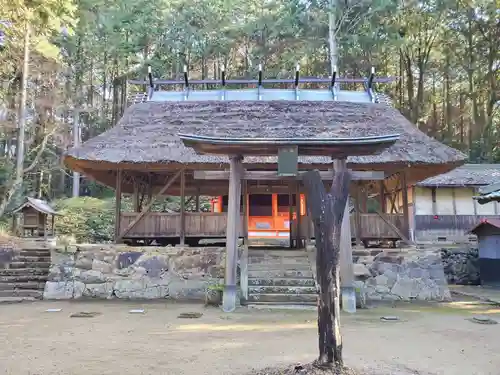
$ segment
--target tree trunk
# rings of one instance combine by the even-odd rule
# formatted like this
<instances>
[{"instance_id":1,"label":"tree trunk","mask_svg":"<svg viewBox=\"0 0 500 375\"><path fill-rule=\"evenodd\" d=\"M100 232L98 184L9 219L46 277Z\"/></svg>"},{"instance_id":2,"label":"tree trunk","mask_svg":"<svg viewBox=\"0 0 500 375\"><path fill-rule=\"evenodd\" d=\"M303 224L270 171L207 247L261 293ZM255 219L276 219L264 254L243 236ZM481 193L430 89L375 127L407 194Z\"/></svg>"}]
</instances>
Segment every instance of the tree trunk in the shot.
<instances>
[{"instance_id":1,"label":"tree trunk","mask_svg":"<svg viewBox=\"0 0 500 375\"><path fill-rule=\"evenodd\" d=\"M310 171L303 175L310 212L315 228L317 254L316 258L317 278L319 289L318 314L319 356L317 364L322 367L328 367L343 366L342 351L342 341L340 331L340 296L339 263L341 231L342 222L349 191L350 176L344 159L339 169L335 173L330 192L326 192L318 171Z\"/></svg>"}]
</instances>

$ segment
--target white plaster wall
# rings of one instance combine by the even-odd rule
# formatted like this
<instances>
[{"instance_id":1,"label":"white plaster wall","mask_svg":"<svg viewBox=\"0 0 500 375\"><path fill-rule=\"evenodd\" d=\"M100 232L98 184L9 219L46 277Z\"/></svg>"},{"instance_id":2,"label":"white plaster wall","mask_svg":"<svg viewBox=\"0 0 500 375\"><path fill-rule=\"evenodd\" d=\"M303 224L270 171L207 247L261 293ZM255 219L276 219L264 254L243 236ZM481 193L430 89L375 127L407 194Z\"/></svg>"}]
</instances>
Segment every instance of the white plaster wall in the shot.
<instances>
[{"instance_id":1,"label":"white plaster wall","mask_svg":"<svg viewBox=\"0 0 500 375\"><path fill-rule=\"evenodd\" d=\"M415 190L415 215L433 215L432 208L432 193L430 188L416 187Z\"/></svg>"},{"instance_id":2,"label":"white plaster wall","mask_svg":"<svg viewBox=\"0 0 500 375\"><path fill-rule=\"evenodd\" d=\"M461 188L457 187L455 190L455 195L457 215L474 215L474 202L473 197L474 193L472 188Z\"/></svg>"},{"instance_id":3,"label":"white plaster wall","mask_svg":"<svg viewBox=\"0 0 500 375\"><path fill-rule=\"evenodd\" d=\"M453 198L452 188L436 188L436 215L455 215L454 209Z\"/></svg>"},{"instance_id":4,"label":"white plaster wall","mask_svg":"<svg viewBox=\"0 0 500 375\"><path fill-rule=\"evenodd\" d=\"M482 205L478 203L476 203L477 210L477 214L480 215L495 215L496 213L495 208L496 202L489 202L491 203L484 204Z\"/></svg>"}]
</instances>

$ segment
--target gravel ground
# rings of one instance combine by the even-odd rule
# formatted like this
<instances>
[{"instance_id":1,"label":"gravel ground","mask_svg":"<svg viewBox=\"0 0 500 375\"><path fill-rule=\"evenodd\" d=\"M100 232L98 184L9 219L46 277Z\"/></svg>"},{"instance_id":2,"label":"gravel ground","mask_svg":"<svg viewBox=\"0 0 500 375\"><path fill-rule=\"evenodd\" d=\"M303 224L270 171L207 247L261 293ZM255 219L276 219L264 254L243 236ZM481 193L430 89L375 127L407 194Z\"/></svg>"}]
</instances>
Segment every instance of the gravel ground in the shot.
<instances>
[{"instance_id":1,"label":"gravel ground","mask_svg":"<svg viewBox=\"0 0 500 375\"><path fill-rule=\"evenodd\" d=\"M262 369L270 367L290 368L299 363L308 363L315 359L317 341L314 311L243 310L227 315L216 309L206 309L199 305L111 302L46 302L0 305L0 374L71 375L150 374L195 375L213 375L262 374ZM500 320L500 308L464 302L442 307L408 305L394 308L382 307L363 311L351 316L343 317L344 352L346 365L353 367L361 374L400 375L418 374L471 375L498 375L500 366L500 325L480 325L467 320L474 314L482 313ZM202 312L203 316L196 319L181 319L177 316L183 312ZM401 319L397 322L380 322L382 315L397 315ZM69 317L81 311L101 313L92 317ZM144 308L145 314L130 314L129 309ZM62 308L61 312L45 312L49 308Z\"/></svg>"}]
</instances>

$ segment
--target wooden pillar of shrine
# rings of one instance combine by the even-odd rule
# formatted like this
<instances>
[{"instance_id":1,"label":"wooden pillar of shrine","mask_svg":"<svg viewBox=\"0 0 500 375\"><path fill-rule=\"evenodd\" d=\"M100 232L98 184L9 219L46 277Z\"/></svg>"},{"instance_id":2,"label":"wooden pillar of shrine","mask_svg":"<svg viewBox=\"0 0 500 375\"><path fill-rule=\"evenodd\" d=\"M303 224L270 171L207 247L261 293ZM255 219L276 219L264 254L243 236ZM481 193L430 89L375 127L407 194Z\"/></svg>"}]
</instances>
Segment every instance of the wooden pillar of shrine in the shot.
<instances>
[{"instance_id":1,"label":"wooden pillar of shrine","mask_svg":"<svg viewBox=\"0 0 500 375\"><path fill-rule=\"evenodd\" d=\"M400 173L400 178L402 195L403 217L403 232L407 238L411 238L409 231L410 231L409 218L409 208L408 193L408 189L406 177L406 173L404 171Z\"/></svg>"},{"instance_id":2,"label":"wooden pillar of shrine","mask_svg":"<svg viewBox=\"0 0 500 375\"><path fill-rule=\"evenodd\" d=\"M223 297L223 305L222 307L224 312L230 312L234 311L236 307L237 291L237 272L238 250L238 229L240 222L241 181L243 169L241 156L233 156L230 160L230 167L229 186L227 219L226 246L225 282Z\"/></svg>"},{"instance_id":3,"label":"wooden pillar of shrine","mask_svg":"<svg viewBox=\"0 0 500 375\"><path fill-rule=\"evenodd\" d=\"M184 245L185 243L185 173L184 168L181 172L180 179L180 245Z\"/></svg>"},{"instance_id":4,"label":"wooden pillar of shrine","mask_svg":"<svg viewBox=\"0 0 500 375\"><path fill-rule=\"evenodd\" d=\"M115 209L115 242L119 242L121 227L120 229L121 213L121 209L122 187L122 170L118 168L117 172L116 177L115 202L116 200Z\"/></svg>"},{"instance_id":5,"label":"wooden pillar of shrine","mask_svg":"<svg viewBox=\"0 0 500 375\"><path fill-rule=\"evenodd\" d=\"M351 236L350 223L350 215L349 198L348 198L345 205L343 218L341 226L340 250L339 259L339 268L340 284L342 304L342 309L347 312L356 312L356 300L354 286L354 274L353 265ZM334 160L333 165L335 173L347 169L345 159L341 160Z\"/></svg>"},{"instance_id":6,"label":"wooden pillar of shrine","mask_svg":"<svg viewBox=\"0 0 500 375\"><path fill-rule=\"evenodd\" d=\"M354 216L355 228L356 246L360 246L362 241L361 237L362 231L361 212L360 195L360 185L357 181L355 184L355 190L354 201L355 207Z\"/></svg>"},{"instance_id":7,"label":"wooden pillar of shrine","mask_svg":"<svg viewBox=\"0 0 500 375\"><path fill-rule=\"evenodd\" d=\"M301 225L301 208L300 189L300 185L297 181L295 188L296 192L295 194L296 198L296 209L295 207L296 215L296 226L295 241L296 247L297 249L302 248Z\"/></svg>"}]
</instances>

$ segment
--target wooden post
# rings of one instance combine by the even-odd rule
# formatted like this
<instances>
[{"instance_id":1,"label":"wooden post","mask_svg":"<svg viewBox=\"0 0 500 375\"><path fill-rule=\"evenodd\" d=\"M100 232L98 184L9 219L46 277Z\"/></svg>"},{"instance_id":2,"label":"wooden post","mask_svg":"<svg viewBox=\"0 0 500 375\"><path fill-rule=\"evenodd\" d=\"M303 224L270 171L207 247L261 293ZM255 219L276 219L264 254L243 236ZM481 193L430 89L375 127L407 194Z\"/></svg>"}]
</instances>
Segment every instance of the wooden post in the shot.
<instances>
[{"instance_id":1,"label":"wooden post","mask_svg":"<svg viewBox=\"0 0 500 375\"><path fill-rule=\"evenodd\" d=\"M44 240L47 240L47 234L48 230L47 225L48 224L47 221L48 215L43 215L43 226Z\"/></svg>"},{"instance_id":2,"label":"wooden post","mask_svg":"<svg viewBox=\"0 0 500 375\"><path fill-rule=\"evenodd\" d=\"M352 240L350 222L350 218L349 195L346 200L342 221L340 243L339 266L340 287L342 302L342 309L347 312L352 313L356 312L356 299L354 287L354 275L352 253ZM342 170L347 169L345 160L334 160L334 170L338 173L342 173Z\"/></svg>"},{"instance_id":3,"label":"wooden post","mask_svg":"<svg viewBox=\"0 0 500 375\"><path fill-rule=\"evenodd\" d=\"M52 215L51 218L52 234L52 235L54 238L56 234L55 233L55 215Z\"/></svg>"},{"instance_id":4,"label":"wooden post","mask_svg":"<svg viewBox=\"0 0 500 375\"><path fill-rule=\"evenodd\" d=\"M319 289L318 314L319 355L318 364L325 367L343 367L342 350L342 339L340 333L340 295L339 264L342 226L344 214L346 207L349 193L350 175L346 167L346 160L336 161L336 166L332 184L329 195L326 191L318 171L310 171L305 174L303 179L310 205L311 216L315 226L316 248L317 252L316 261L317 276Z\"/></svg>"},{"instance_id":5,"label":"wooden post","mask_svg":"<svg viewBox=\"0 0 500 375\"><path fill-rule=\"evenodd\" d=\"M403 231L407 238L410 238L409 227L409 217L408 196L408 195L406 175L405 171L400 173L401 179L400 177L401 185L402 196L403 214Z\"/></svg>"},{"instance_id":6,"label":"wooden post","mask_svg":"<svg viewBox=\"0 0 500 375\"><path fill-rule=\"evenodd\" d=\"M196 191L195 204L195 210L196 212L200 212L200 190L198 187Z\"/></svg>"},{"instance_id":7,"label":"wooden post","mask_svg":"<svg viewBox=\"0 0 500 375\"><path fill-rule=\"evenodd\" d=\"M356 242L356 246L360 246L361 244L361 234L362 230L361 215L360 194L360 188L359 184L355 184L355 194L354 198L355 208L354 216L355 214Z\"/></svg>"},{"instance_id":8,"label":"wooden post","mask_svg":"<svg viewBox=\"0 0 500 375\"><path fill-rule=\"evenodd\" d=\"M180 176L180 245L185 245L185 174L184 170L182 170Z\"/></svg>"},{"instance_id":9,"label":"wooden post","mask_svg":"<svg viewBox=\"0 0 500 375\"><path fill-rule=\"evenodd\" d=\"M243 244L247 246L248 246L248 212L249 214L248 207L248 188L247 181L243 179L242 184L242 189L243 193L242 195L243 203L243 213L242 211L243 219Z\"/></svg>"},{"instance_id":10,"label":"wooden post","mask_svg":"<svg viewBox=\"0 0 500 375\"><path fill-rule=\"evenodd\" d=\"M134 178L133 181L133 206L134 212L139 212L140 210L139 188L139 184L136 178Z\"/></svg>"},{"instance_id":11,"label":"wooden post","mask_svg":"<svg viewBox=\"0 0 500 375\"><path fill-rule=\"evenodd\" d=\"M121 214L122 180L122 170L118 168L116 176L115 203L116 201L115 208L115 242L118 243L120 242L121 238L120 228Z\"/></svg>"},{"instance_id":12,"label":"wooden post","mask_svg":"<svg viewBox=\"0 0 500 375\"><path fill-rule=\"evenodd\" d=\"M297 182L295 187L296 191L296 209L295 207L296 213L296 237L296 248L298 249L302 247L301 226L301 212L300 191L300 186L299 182Z\"/></svg>"},{"instance_id":13,"label":"wooden post","mask_svg":"<svg viewBox=\"0 0 500 375\"><path fill-rule=\"evenodd\" d=\"M386 213L386 203L385 190L385 186L384 181L380 181L379 191L380 189L379 196L379 203L380 207L379 208L382 213Z\"/></svg>"},{"instance_id":14,"label":"wooden post","mask_svg":"<svg viewBox=\"0 0 500 375\"><path fill-rule=\"evenodd\" d=\"M242 159L240 156L230 158L230 175L228 201L226 244L225 284L223 296L223 305L222 307L224 312L230 312L234 311L236 307L237 290L236 281L237 283L238 237L238 229L240 217L241 181Z\"/></svg>"},{"instance_id":15,"label":"wooden post","mask_svg":"<svg viewBox=\"0 0 500 375\"><path fill-rule=\"evenodd\" d=\"M242 184L243 213L242 211L243 218L243 248L241 253L240 264L240 286L242 294L242 297L245 302L248 300L248 248L249 244L248 235L248 189L247 181L243 179Z\"/></svg>"},{"instance_id":16,"label":"wooden post","mask_svg":"<svg viewBox=\"0 0 500 375\"><path fill-rule=\"evenodd\" d=\"M293 205L292 184L289 184L288 198L289 206L289 249L293 248L293 229L292 231L293 224L292 226L293 220Z\"/></svg>"}]
</instances>

